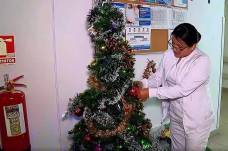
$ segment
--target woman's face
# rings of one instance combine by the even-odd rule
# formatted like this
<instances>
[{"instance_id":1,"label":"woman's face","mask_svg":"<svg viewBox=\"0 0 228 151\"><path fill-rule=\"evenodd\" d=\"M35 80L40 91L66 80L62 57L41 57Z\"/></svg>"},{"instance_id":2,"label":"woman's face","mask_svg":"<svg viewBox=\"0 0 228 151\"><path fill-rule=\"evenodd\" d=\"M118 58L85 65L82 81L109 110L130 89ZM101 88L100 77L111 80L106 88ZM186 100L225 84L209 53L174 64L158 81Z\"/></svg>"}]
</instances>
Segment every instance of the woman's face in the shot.
<instances>
[{"instance_id":1,"label":"woman's face","mask_svg":"<svg viewBox=\"0 0 228 151\"><path fill-rule=\"evenodd\" d=\"M195 43L193 46L189 47L184 41L177 37L173 36L172 37L169 42L170 47L173 49L174 54L176 58L182 58L187 56L191 54L191 52L195 49L196 45Z\"/></svg>"}]
</instances>

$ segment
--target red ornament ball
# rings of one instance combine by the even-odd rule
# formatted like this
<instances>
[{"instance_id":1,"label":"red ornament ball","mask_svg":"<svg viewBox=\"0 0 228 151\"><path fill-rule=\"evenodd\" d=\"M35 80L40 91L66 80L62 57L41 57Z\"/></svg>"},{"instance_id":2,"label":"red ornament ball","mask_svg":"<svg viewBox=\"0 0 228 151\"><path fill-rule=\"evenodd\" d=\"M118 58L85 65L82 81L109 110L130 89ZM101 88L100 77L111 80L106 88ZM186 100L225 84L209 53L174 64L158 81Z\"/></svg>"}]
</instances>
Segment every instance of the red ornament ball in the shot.
<instances>
[{"instance_id":1,"label":"red ornament ball","mask_svg":"<svg viewBox=\"0 0 228 151\"><path fill-rule=\"evenodd\" d=\"M91 142L92 140L92 136L90 134L86 134L83 139L83 140L87 142Z\"/></svg>"},{"instance_id":2,"label":"red ornament ball","mask_svg":"<svg viewBox=\"0 0 228 151\"><path fill-rule=\"evenodd\" d=\"M79 107L78 106L75 110L74 114L77 116L82 116L83 114L83 109Z\"/></svg>"},{"instance_id":3,"label":"red ornament ball","mask_svg":"<svg viewBox=\"0 0 228 151\"><path fill-rule=\"evenodd\" d=\"M129 112L130 108L127 104L124 109L126 111L124 112Z\"/></svg>"},{"instance_id":4,"label":"red ornament ball","mask_svg":"<svg viewBox=\"0 0 228 151\"><path fill-rule=\"evenodd\" d=\"M139 92L139 87L135 86L133 86L131 90L129 92L130 95L134 97L137 97Z\"/></svg>"}]
</instances>

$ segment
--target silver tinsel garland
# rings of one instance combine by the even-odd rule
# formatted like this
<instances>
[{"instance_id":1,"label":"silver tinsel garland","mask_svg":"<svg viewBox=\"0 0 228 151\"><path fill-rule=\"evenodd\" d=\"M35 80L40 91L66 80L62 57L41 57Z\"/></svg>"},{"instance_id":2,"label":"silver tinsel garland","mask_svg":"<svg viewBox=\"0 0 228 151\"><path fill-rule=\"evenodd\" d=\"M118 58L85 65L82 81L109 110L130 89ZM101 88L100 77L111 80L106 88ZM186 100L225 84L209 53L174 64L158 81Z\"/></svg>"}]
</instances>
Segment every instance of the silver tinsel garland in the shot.
<instances>
[{"instance_id":1,"label":"silver tinsel garland","mask_svg":"<svg viewBox=\"0 0 228 151\"><path fill-rule=\"evenodd\" d=\"M93 113L92 118L91 116L91 120L93 120L100 124L104 127L111 127L112 125L112 128L115 124L115 122L112 116L111 116L106 112L100 111L100 110L98 111Z\"/></svg>"},{"instance_id":2,"label":"silver tinsel garland","mask_svg":"<svg viewBox=\"0 0 228 151\"><path fill-rule=\"evenodd\" d=\"M115 122L113 118L106 112L102 112L104 111L98 110L97 112L93 112L93 114L89 108L86 108L83 117L84 115L84 119L87 121L95 121L105 127L111 127L115 126Z\"/></svg>"},{"instance_id":3,"label":"silver tinsel garland","mask_svg":"<svg viewBox=\"0 0 228 151\"><path fill-rule=\"evenodd\" d=\"M119 73L118 73L120 69L120 68L119 66L116 70L111 73L109 73L105 75L102 77L100 78L106 81L107 82L113 82L119 77Z\"/></svg>"},{"instance_id":4,"label":"silver tinsel garland","mask_svg":"<svg viewBox=\"0 0 228 151\"><path fill-rule=\"evenodd\" d=\"M143 147L141 146L137 140L134 139L136 138L128 133L124 132L121 134L120 133L120 137L125 143L126 144L127 144L128 149L131 151L144 151Z\"/></svg>"},{"instance_id":5,"label":"silver tinsel garland","mask_svg":"<svg viewBox=\"0 0 228 151\"><path fill-rule=\"evenodd\" d=\"M95 8L96 5L102 4L103 6L103 3L111 2L111 0L93 0L92 3L92 4Z\"/></svg>"}]
</instances>

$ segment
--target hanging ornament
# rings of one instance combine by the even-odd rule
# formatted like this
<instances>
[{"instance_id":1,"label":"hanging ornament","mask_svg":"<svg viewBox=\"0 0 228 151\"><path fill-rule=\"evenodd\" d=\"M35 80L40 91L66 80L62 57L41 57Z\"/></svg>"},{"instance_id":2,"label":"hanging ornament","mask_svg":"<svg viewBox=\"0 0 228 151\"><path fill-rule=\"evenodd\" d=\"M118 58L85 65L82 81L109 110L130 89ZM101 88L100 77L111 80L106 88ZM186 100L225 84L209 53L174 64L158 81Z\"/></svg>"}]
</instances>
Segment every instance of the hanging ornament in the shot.
<instances>
[{"instance_id":1,"label":"hanging ornament","mask_svg":"<svg viewBox=\"0 0 228 151\"><path fill-rule=\"evenodd\" d=\"M102 90L101 91L105 90L105 88L103 84L102 85L101 81L100 81L95 77L97 76L91 75L90 75L87 81L87 82L89 86L98 90Z\"/></svg>"},{"instance_id":2,"label":"hanging ornament","mask_svg":"<svg viewBox=\"0 0 228 151\"><path fill-rule=\"evenodd\" d=\"M156 71L155 67L156 63L152 60L148 60L148 62L143 74L143 78L144 78L148 79L152 73L155 73Z\"/></svg>"},{"instance_id":3,"label":"hanging ornament","mask_svg":"<svg viewBox=\"0 0 228 151\"><path fill-rule=\"evenodd\" d=\"M130 106L128 105L126 105L124 109L125 112L129 112L130 110Z\"/></svg>"},{"instance_id":4,"label":"hanging ornament","mask_svg":"<svg viewBox=\"0 0 228 151\"><path fill-rule=\"evenodd\" d=\"M129 124L126 130L128 132L132 134L136 132L137 130L135 126L130 124Z\"/></svg>"},{"instance_id":5,"label":"hanging ornament","mask_svg":"<svg viewBox=\"0 0 228 151\"><path fill-rule=\"evenodd\" d=\"M143 110L143 104L140 102L136 103L136 107L135 105L136 109L137 110Z\"/></svg>"},{"instance_id":6,"label":"hanging ornament","mask_svg":"<svg viewBox=\"0 0 228 151\"><path fill-rule=\"evenodd\" d=\"M94 60L91 62L91 66L96 66L97 63L96 60Z\"/></svg>"},{"instance_id":7,"label":"hanging ornament","mask_svg":"<svg viewBox=\"0 0 228 151\"><path fill-rule=\"evenodd\" d=\"M120 75L125 77L125 75L126 77L128 73L126 69L120 69L119 73Z\"/></svg>"},{"instance_id":8,"label":"hanging ornament","mask_svg":"<svg viewBox=\"0 0 228 151\"><path fill-rule=\"evenodd\" d=\"M91 142L92 140L92 136L90 134L86 134L83 139L83 140L87 142Z\"/></svg>"},{"instance_id":9,"label":"hanging ornament","mask_svg":"<svg viewBox=\"0 0 228 151\"><path fill-rule=\"evenodd\" d=\"M93 27L92 25L90 28L88 28L89 33L92 35L96 35L97 33Z\"/></svg>"},{"instance_id":10,"label":"hanging ornament","mask_svg":"<svg viewBox=\"0 0 228 151\"><path fill-rule=\"evenodd\" d=\"M102 151L101 145L99 144L97 144L95 148L95 151Z\"/></svg>"},{"instance_id":11,"label":"hanging ornament","mask_svg":"<svg viewBox=\"0 0 228 151\"><path fill-rule=\"evenodd\" d=\"M122 70L122 71L125 75L127 71L126 70Z\"/></svg>"},{"instance_id":12,"label":"hanging ornament","mask_svg":"<svg viewBox=\"0 0 228 151\"><path fill-rule=\"evenodd\" d=\"M116 103L114 104L106 104L107 109L106 110L107 113L111 115L116 115L116 117L122 118L123 114L122 110L123 112L123 104L121 103Z\"/></svg>"},{"instance_id":13,"label":"hanging ornament","mask_svg":"<svg viewBox=\"0 0 228 151\"><path fill-rule=\"evenodd\" d=\"M149 140L145 139L141 139L140 142L140 144L144 147L142 148L146 150L152 148L152 146Z\"/></svg>"},{"instance_id":14,"label":"hanging ornament","mask_svg":"<svg viewBox=\"0 0 228 151\"><path fill-rule=\"evenodd\" d=\"M105 46L101 46L101 49L104 50L107 48Z\"/></svg>"},{"instance_id":15,"label":"hanging ornament","mask_svg":"<svg viewBox=\"0 0 228 151\"><path fill-rule=\"evenodd\" d=\"M141 125L137 127L139 131L143 134L144 137L149 137L150 132L150 128L148 128L148 125L144 124L146 125Z\"/></svg>"},{"instance_id":16,"label":"hanging ornament","mask_svg":"<svg viewBox=\"0 0 228 151\"><path fill-rule=\"evenodd\" d=\"M123 48L123 49L129 53L127 54L131 54L129 55L134 54L134 50L126 46Z\"/></svg>"},{"instance_id":17,"label":"hanging ornament","mask_svg":"<svg viewBox=\"0 0 228 151\"><path fill-rule=\"evenodd\" d=\"M66 111L62 114L61 119L64 120L65 120L69 114L68 111Z\"/></svg>"},{"instance_id":18,"label":"hanging ornament","mask_svg":"<svg viewBox=\"0 0 228 151\"><path fill-rule=\"evenodd\" d=\"M75 110L74 114L79 117L83 115L83 108L77 107Z\"/></svg>"},{"instance_id":19,"label":"hanging ornament","mask_svg":"<svg viewBox=\"0 0 228 151\"><path fill-rule=\"evenodd\" d=\"M112 27L111 28L112 32L115 32L118 28L118 24L112 21Z\"/></svg>"},{"instance_id":20,"label":"hanging ornament","mask_svg":"<svg viewBox=\"0 0 228 151\"><path fill-rule=\"evenodd\" d=\"M118 145L117 147L116 145L116 151L118 151L122 150L123 146L122 145Z\"/></svg>"},{"instance_id":21,"label":"hanging ornament","mask_svg":"<svg viewBox=\"0 0 228 151\"><path fill-rule=\"evenodd\" d=\"M136 86L133 86L129 92L129 96L130 95L134 97L138 97L138 94L140 90L140 88Z\"/></svg>"},{"instance_id":22,"label":"hanging ornament","mask_svg":"<svg viewBox=\"0 0 228 151\"><path fill-rule=\"evenodd\" d=\"M162 130L161 133L161 138L165 139L168 138L166 139L171 139L171 132L169 128L170 127L164 127L166 128Z\"/></svg>"},{"instance_id":23,"label":"hanging ornament","mask_svg":"<svg viewBox=\"0 0 228 151\"><path fill-rule=\"evenodd\" d=\"M114 46L118 43L117 42L114 38L109 38L106 42L107 46L109 46L111 48L116 47Z\"/></svg>"}]
</instances>

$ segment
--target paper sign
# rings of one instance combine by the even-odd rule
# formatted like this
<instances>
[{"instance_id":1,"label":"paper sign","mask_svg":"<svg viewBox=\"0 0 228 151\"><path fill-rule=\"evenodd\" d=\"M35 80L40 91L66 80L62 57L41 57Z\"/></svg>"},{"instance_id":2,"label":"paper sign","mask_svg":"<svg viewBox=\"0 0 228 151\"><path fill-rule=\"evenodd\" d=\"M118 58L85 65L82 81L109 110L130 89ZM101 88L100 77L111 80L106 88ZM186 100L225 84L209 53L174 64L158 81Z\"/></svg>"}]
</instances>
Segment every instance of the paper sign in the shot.
<instances>
[{"instance_id":1,"label":"paper sign","mask_svg":"<svg viewBox=\"0 0 228 151\"><path fill-rule=\"evenodd\" d=\"M15 62L15 56L14 41L14 36L4 36L0 35L0 64L14 64Z\"/></svg>"},{"instance_id":2,"label":"paper sign","mask_svg":"<svg viewBox=\"0 0 228 151\"><path fill-rule=\"evenodd\" d=\"M178 25L185 22L186 20L187 14L187 10L179 8L173 8L172 11L172 29L173 29Z\"/></svg>"},{"instance_id":3,"label":"paper sign","mask_svg":"<svg viewBox=\"0 0 228 151\"><path fill-rule=\"evenodd\" d=\"M172 9L170 8L159 6L153 6L151 7L152 21L152 29L168 29L172 27Z\"/></svg>"},{"instance_id":4,"label":"paper sign","mask_svg":"<svg viewBox=\"0 0 228 151\"><path fill-rule=\"evenodd\" d=\"M126 39L129 43L129 45L130 45L132 49L137 50L149 50L150 48L150 31L151 31L149 27L142 27L138 26L140 27L127 27L126 30Z\"/></svg>"},{"instance_id":5,"label":"paper sign","mask_svg":"<svg viewBox=\"0 0 228 151\"><path fill-rule=\"evenodd\" d=\"M16 136L24 134L26 132L25 125L23 109L23 107L21 103L20 104L5 106L3 106L4 112L5 121L7 133L8 138L9 137Z\"/></svg>"},{"instance_id":6,"label":"paper sign","mask_svg":"<svg viewBox=\"0 0 228 151\"><path fill-rule=\"evenodd\" d=\"M150 6L135 4L130 4L130 3L126 5L126 9L125 13L126 19L126 26L150 26L151 24L151 13Z\"/></svg>"}]
</instances>

